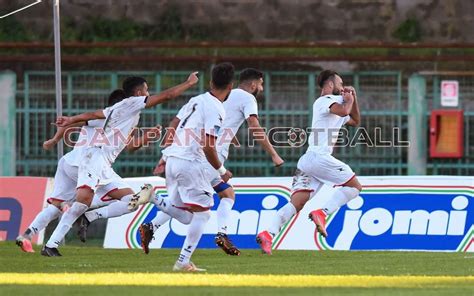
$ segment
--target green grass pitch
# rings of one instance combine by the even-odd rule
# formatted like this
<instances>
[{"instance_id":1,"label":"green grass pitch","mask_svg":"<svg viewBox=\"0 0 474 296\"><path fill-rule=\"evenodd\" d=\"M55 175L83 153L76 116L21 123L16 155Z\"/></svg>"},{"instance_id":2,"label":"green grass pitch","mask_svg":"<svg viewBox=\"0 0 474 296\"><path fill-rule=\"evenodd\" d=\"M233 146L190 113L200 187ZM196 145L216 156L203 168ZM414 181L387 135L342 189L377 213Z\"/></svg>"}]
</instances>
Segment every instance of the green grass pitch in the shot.
<instances>
[{"instance_id":1,"label":"green grass pitch","mask_svg":"<svg viewBox=\"0 0 474 296\"><path fill-rule=\"evenodd\" d=\"M207 286L187 286L187 282L175 283L171 286L155 286L143 276L143 283L135 285L95 285L86 283L69 285L59 283L59 285L6 283L8 278L26 278L32 273L139 273L162 274L165 282L179 253L177 249L153 250L147 256L140 250L117 250L86 246L65 246L60 249L64 257L48 258L40 256L38 246L35 254L22 253L12 242L1 242L0 247L0 295L141 295L202 295L241 295L248 292L257 295L436 295L474 295L474 255L470 253L387 252L297 251L275 251L273 256L266 256L255 250L243 250L242 255L238 257L228 256L216 249L196 250L192 260L200 267L207 268L209 276L216 274L231 275L231 279L246 275L324 275L339 276L352 275L387 276L400 278L403 286L379 287L316 286L308 287L260 287L256 285L251 287ZM403 280L412 276L446 276L464 279L455 283L433 284L417 284L407 287L403 285Z\"/></svg>"}]
</instances>

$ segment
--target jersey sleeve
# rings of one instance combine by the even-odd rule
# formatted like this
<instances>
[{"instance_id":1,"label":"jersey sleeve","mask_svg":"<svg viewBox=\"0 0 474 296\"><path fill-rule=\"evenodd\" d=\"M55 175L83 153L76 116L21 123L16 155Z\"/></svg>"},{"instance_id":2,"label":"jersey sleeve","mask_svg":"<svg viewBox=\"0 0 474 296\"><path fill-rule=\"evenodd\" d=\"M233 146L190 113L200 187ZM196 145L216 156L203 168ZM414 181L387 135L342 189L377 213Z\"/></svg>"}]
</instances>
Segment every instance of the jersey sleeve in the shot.
<instances>
[{"instance_id":1,"label":"jersey sleeve","mask_svg":"<svg viewBox=\"0 0 474 296\"><path fill-rule=\"evenodd\" d=\"M324 97L319 98L315 104L315 111L316 111L320 114L326 114L330 113L330 107L334 104L338 102L332 98L328 96L326 96Z\"/></svg>"},{"instance_id":2,"label":"jersey sleeve","mask_svg":"<svg viewBox=\"0 0 474 296\"><path fill-rule=\"evenodd\" d=\"M222 126L224 118L223 114L219 109L215 108L210 108L206 107L205 109L204 107L204 125L205 133L212 136L217 137Z\"/></svg>"},{"instance_id":3,"label":"jersey sleeve","mask_svg":"<svg viewBox=\"0 0 474 296\"><path fill-rule=\"evenodd\" d=\"M104 123L104 120L102 119L94 119L96 120L91 120L87 121L87 125L91 127L102 127ZM105 113L104 114L105 116Z\"/></svg>"},{"instance_id":4,"label":"jersey sleeve","mask_svg":"<svg viewBox=\"0 0 474 296\"><path fill-rule=\"evenodd\" d=\"M244 102L242 107L242 111L244 115L245 119L247 119L252 115L257 115L258 117L258 107L257 102L254 96L252 95L250 95Z\"/></svg>"},{"instance_id":5,"label":"jersey sleeve","mask_svg":"<svg viewBox=\"0 0 474 296\"><path fill-rule=\"evenodd\" d=\"M118 104L117 104L111 107L117 109L122 109L124 114L128 114L131 116L139 112L145 108L146 106L146 102L148 98L147 96L139 96L137 97L132 97L125 99Z\"/></svg>"}]
</instances>

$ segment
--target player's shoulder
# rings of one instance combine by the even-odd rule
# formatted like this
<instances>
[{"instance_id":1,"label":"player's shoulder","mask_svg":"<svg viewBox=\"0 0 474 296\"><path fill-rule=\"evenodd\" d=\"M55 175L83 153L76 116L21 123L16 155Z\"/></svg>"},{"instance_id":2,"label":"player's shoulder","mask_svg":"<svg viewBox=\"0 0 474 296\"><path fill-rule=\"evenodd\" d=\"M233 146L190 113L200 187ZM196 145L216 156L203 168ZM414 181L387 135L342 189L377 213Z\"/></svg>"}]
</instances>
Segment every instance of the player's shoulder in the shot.
<instances>
[{"instance_id":1,"label":"player's shoulder","mask_svg":"<svg viewBox=\"0 0 474 296\"><path fill-rule=\"evenodd\" d=\"M335 102L337 103L340 102L342 97L339 95L324 95L317 98L314 103L316 105L324 105L328 103Z\"/></svg>"},{"instance_id":2,"label":"player's shoulder","mask_svg":"<svg viewBox=\"0 0 474 296\"><path fill-rule=\"evenodd\" d=\"M244 90L239 88L234 88L236 89L232 89L230 94L229 97L229 98L236 99L240 101L244 100L245 101L256 101L256 99L254 95Z\"/></svg>"},{"instance_id":3,"label":"player's shoulder","mask_svg":"<svg viewBox=\"0 0 474 296\"><path fill-rule=\"evenodd\" d=\"M145 96L133 96L126 98L110 107L112 109L122 108L126 108L129 106L140 103L145 104L146 102L147 97Z\"/></svg>"}]
</instances>

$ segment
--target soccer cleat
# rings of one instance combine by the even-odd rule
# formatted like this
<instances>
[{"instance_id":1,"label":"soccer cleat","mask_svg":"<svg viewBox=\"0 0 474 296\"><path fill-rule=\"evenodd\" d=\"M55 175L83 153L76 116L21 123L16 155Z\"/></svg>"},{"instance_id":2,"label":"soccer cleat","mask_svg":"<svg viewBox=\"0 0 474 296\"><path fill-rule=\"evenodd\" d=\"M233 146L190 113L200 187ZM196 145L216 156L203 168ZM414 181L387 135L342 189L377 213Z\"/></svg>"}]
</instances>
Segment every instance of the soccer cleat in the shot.
<instances>
[{"instance_id":1,"label":"soccer cleat","mask_svg":"<svg viewBox=\"0 0 474 296\"><path fill-rule=\"evenodd\" d=\"M16 239L16 245L20 247L22 251L29 253L33 253L35 252L32 246L32 244L30 240L20 235Z\"/></svg>"},{"instance_id":2,"label":"soccer cleat","mask_svg":"<svg viewBox=\"0 0 474 296\"><path fill-rule=\"evenodd\" d=\"M140 225L139 230L141 241L141 246L145 254L149 254L149 246L150 242L154 239L153 233L153 227L152 223L145 223Z\"/></svg>"},{"instance_id":3,"label":"soccer cleat","mask_svg":"<svg viewBox=\"0 0 474 296\"><path fill-rule=\"evenodd\" d=\"M215 241L216 245L222 249L226 254L235 256L239 256L241 253L239 249L235 246L233 244L226 234L222 233L218 233L215 237Z\"/></svg>"},{"instance_id":4,"label":"soccer cleat","mask_svg":"<svg viewBox=\"0 0 474 296\"><path fill-rule=\"evenodd\" d=\"M133 211L134 211L139 208L137 207L140 205L148 203L150 201L153 191L153 186L150 184L146 184L140 188L142 189L137 193L133 195L128 205L128 210Z\"/></svg>"},{"instance_id":5,"label":"soccer cleat","mask_svg":"<svg viewBox=\"0 0 474 296\"><path fill-rule=\"evenodd\" d=\"M313 210L309 215L309 219L313 221L316 225L316 229L322 236L326 238L328 235L326 231L326 213L321 209L317 210Z\"/></svg>"},{"instance_id":6,"label":"soccer cleat","mask_svg":"<svg viewBox=\"0 0 474 296\"><path fill-rule=\"evenodd\" d=\"M77 221L79 229L78 228L77 234L81 242L85 243L87 238L87 233L88 227L90 224L90 223L86 216L84 214L80 216Z\"/></svg>"},{"instance_id":7,"label":"soccer cleat","mask_svg":"<svg viewBox=\"0 0 474 296\"><path fill-rule=\"evenodd\" d=\"M265 254L272 255L272 238L271 234L267 231L263 231L257 235L256 241L260 246L262 250Z\"/></svg>"},{"instance_id":8,"label":"soccer cleat","mask_svg":"<svg viewBox=\"0 0 474 296\"><path fill-rule=\"evenodd\" d=\"M207 270L205 269L204 269L196 267L194 263L190 262L186 264L182 264L178 262L177 261L173 267L173 271L193 272L204 272Z\"/></svg>"},{"instance_id":9,"label":"soccer cleat","mask_svg":"<svg viewBox=\"0 0 474 296\"><path fill-rule=\"evenodd\" d=\"M45 245L41 251L41 255L43 256L50 257L55 257L62 256L59 252L57 248L50 248Z\"/></svg>"}]
</instances>

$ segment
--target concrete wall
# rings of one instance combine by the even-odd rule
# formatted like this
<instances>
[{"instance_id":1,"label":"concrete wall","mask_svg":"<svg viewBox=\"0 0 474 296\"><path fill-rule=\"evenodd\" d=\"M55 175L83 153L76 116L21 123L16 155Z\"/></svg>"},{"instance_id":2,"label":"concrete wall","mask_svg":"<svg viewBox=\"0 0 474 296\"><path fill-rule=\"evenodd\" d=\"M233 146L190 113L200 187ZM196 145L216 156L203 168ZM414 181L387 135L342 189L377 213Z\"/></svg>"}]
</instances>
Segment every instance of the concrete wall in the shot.
<instances>
[{"instance_id":1,"label":"concrete wall","mask_svg":"<svg viewBox=\"0 0 474 296\"><path fill-rule=\"evenodd\" d=\"M420 23L422 31L422 41L474 41L474 1L457 0L295 0L132 0L61 0L61 15L79 24L89 17L101 17L113 19L129 18L141 23L154 24L172 7L177 10L184 26L206 26L224 34L222 40L366 40L397 41L392 36L392 32L408 17L416 18ZM32 30L45 33L51 30L52 0L45 0L44 2L26 11L17 14L16 18L29 25ZM12 1L8 0L0 0L0 6L3 11L31 2L31 0Z\"/></svg>"}]
</instances>

